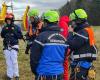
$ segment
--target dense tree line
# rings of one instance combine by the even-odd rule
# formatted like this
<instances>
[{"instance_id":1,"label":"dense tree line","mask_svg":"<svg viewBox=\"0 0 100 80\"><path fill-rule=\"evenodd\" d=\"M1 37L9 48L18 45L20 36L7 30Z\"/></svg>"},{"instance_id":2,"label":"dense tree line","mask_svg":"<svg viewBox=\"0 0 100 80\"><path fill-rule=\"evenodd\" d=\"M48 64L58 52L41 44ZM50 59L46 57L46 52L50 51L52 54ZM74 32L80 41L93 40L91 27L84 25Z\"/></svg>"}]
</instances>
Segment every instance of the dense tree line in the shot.
<instances>
[{"instance_id":1,"label":"dense tree line","mask_svg":"<svg viewBox=\"0 0 100 80\"><path fill-rule=\"evenodd\" d=\"M70 2L66 3L64 6L59 9L62 16L63 15L67 15L65 14L69 15L72 11L76 9L81 8L85 9L88 14L89 20L89 22L93 25L100 25L100 0L70 0Z\"/></svg>"}]
</instances>

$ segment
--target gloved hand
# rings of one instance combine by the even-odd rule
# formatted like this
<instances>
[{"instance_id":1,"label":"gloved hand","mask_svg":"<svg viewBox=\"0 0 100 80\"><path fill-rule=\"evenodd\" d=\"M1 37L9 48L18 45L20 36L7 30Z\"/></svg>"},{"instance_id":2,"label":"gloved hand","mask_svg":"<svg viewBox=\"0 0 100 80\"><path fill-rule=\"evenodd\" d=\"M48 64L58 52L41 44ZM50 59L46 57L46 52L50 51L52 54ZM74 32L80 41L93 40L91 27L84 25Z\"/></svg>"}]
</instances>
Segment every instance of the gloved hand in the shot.
<instances>
[{"instance_id":1,"label":"gloved hand","mask_svg":"<svg viewBox=\"0 0 100 80\"><path fill-rule=\"evenodd\" d=\"M29 54L29 50L26 49L25 52L25 54Z\"/></svg>"},{"instance_id":2,"label":"gloved hand","mask_svg":"<svg viewBox=\"0 0 100 80\"><path fill-rule=\"evenodd\" d=\"M29 54L30 45L27 45L25 52L25 54Z\"/></svg>"}]
</instances>

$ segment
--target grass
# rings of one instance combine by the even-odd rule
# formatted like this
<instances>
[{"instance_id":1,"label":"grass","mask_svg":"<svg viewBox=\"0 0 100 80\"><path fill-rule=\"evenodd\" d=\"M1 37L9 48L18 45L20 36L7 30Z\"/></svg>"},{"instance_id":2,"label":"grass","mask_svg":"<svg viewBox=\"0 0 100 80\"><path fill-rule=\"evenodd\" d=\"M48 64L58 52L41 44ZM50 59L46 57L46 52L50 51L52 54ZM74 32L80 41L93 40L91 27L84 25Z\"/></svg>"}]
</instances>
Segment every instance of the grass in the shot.
<instances>
[{"instance_id":1,"label":"grass","mask_svg":"<svg viewBox=\"0 0 100 80\"><path fill-rule=\"evenodd\" d=\"M20 44L19 56L18 54L19 57L18 58L19 64L20 76L20 80L34 80L34 74L33 76L30 69L29 60L29 55L25 55L24 51L25 49L25 44L21 39ZM94 62L96 68L97 74L96 80L100 80L100 76L99 78L100 72L100 36L99 38L100 34L100 26L96 26L98 27L94 27L95 35L96 39L96 43L99 51L97 61ZM0 44L1 42L0 47L0 80L5 80L6 72L6 66L4 57L2 49L3 49L2 44L2 39L0 39Z\"/></svg>"},{"instance_id":2,"label":"grass","mask_svg":"<svg viewBox=\"0 0 100 80\"><path fill-rule=\"evenodd\" d=\"M96 68L97 75L96 76L96 80L100 80L100 26L96 26L98 27L94 27L95 34L97 49L98 47L98 57L96 62L94 63Z\"/></svg>"}]
</instances>

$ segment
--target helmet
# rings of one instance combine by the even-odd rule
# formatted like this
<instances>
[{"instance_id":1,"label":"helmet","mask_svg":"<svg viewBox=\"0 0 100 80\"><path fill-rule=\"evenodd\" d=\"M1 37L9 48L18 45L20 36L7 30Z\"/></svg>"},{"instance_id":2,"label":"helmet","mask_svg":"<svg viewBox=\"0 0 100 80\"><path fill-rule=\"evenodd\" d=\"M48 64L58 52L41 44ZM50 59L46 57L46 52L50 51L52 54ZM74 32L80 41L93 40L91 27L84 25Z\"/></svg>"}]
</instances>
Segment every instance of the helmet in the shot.
<instances>
[{"instance_id":1,"label":"helmet","mask_svg":"<svg viewBox=\"0 0 100 80\"><path fill-rule=\"evenodd\" d=\"M59 15L57 11L50 10L46 12L42 15L44 17L41 17L45 20L49 21L50 22L55 22L59 20Z\"/></svg>"},{"instance_id":2,"label":"helmet","mask_svg":"<svg viewBox=\"0 0 100 80\"><path fill-rule=\"evenodd\" d=\"M11 20L13 23L14 19L14 15L11 13L7 13L5 17L5 23L8 19Z\"/></svg>"},{"instance_id":3,"label":"helmet","mask_svg":"<svg viewBox=\"0 0 100 80\"><path fill-rule=\"evenodd\" d=\"M14 18L14 15L11 13L7 13L5 17L6 18L10 19Z\"/></svg>"},{"instance_id":4,"label":"helmet","mask_svg":"<svg viewBox=\"0 0 100 80\"><path fill-rule=\"evenodd\" d=\"M39 15L39 11L37 9L33 9L31 10L30 10L28 14L30 17L33 16L38 16Z\"/></svg>"},{"instance_id":5,"label":"helmet","mask_svg":"<svg viewBox=\"0 0 100 80\"><path fill-rule=\"evenodd\" d=\"M72 13L70 14L70 18L73 22L73 20L82 19L87 19L87 17L88 17L86 12L84 12L86 11L82 9L78 9L76 10Z\"/></svg>"}]
</instances>

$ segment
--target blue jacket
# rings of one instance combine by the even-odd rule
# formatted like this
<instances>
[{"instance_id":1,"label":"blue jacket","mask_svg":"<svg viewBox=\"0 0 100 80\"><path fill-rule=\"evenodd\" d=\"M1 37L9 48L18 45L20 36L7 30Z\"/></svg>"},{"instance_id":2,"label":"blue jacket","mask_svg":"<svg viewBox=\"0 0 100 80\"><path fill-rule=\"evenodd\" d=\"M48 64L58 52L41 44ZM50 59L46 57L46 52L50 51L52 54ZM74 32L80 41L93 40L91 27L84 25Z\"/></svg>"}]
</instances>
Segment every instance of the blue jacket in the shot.
<instances>
[{"instance_id":1,"label":"blue jacket","mask_svg":"<svg viewBox=\"0 0 100 80\"><path fill-rule=\"evenodd\" d=\"M20 27L14 24L10 24L12 25L5 25L2 30L1 33L1 37L5 39L3 41L4 47L7 47L8 45L15 46L13 45L18 45L18 39L22 39L23 38L22 34L21 29Z\"/></svg>"},{"instance_id":2,"label":"blue jacket","mask_svg":"<svg viewBox=\"0 0 100 80\"><path fill-rule=\"evenodd\" d=\"M89 62L89 66L93 60L96 60L96 56L95 56L97 51L95 45L94 46L90 46L89 40L89 35L87 31L86 32L85 28L89 28L91 26L86 22L83 23L78 25L77 26L74 30L75 32L79 34L88 38L88 39L84 39L84 38L79 36L75 34L73 36L73 33L70 33L68 39L68 41L67 41L70 46L70 50L71 49L73 53L72 52L71 57L72 63L70 64L76 66L78 63L82 61L82 63L86 63L86 65L88 61ZM82 66L85 64L81 64Z\"/></svg>"},{"instance_id":3,"label":"blue jacket","mask_svg":"<svg viewBox=\"0 0 100 80\"><path fill-rule=\"evenodd\" d=\"M44 31L35 39L31 48L30 61L32 72L36 74L43 75L55 75L62 74L64 71L63 65L65 56L65 51L67 51L68 47L68 45L66 43L66 39L60 34L60 30L58 26L56 25L52 26L50 26L46 27Z\"/></svg>"}]
</instances>

